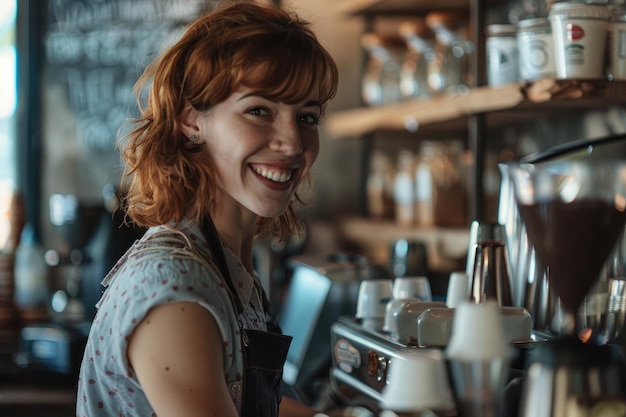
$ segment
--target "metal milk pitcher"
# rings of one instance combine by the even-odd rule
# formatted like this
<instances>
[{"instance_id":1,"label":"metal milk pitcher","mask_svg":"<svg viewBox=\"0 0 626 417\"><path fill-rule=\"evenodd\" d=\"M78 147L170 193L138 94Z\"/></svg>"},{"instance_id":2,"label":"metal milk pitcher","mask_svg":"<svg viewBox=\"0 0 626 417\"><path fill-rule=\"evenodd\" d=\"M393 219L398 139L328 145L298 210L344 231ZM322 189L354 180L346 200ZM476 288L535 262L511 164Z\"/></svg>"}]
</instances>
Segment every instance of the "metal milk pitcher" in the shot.
<instances>
[{"instance_id":1,"label":"metal milk pitcher","mask_svg":"<svg viewBox=\"0 0 626 417\"><path fill-rule=\"evenodd\" d=\"M476 303L482 303L490 299L495 300L501 306L513 306L508 255L506 247L504 228L501 224L493 223L482 223L474 220L470 229L470 245L468 255L468 269L470 300Z\"/></svg>"}]
</instances>

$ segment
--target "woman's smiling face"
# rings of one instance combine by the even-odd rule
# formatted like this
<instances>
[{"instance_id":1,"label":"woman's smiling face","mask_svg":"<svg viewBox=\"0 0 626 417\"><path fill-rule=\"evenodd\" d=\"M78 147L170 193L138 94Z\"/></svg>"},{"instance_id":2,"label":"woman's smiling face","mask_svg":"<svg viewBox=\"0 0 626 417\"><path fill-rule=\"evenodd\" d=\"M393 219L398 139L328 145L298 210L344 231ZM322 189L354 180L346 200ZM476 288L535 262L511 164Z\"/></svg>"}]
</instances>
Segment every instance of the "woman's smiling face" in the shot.
<instances>
[{"instance_id":1,"label":"woman's smiling face","mask_svg":"<svg viewBox=\"0 0 626 417\"><path fill-rule=\"evenodd\" d=\"M238 205L259 216L266 217L275 217L284 213L298 186L307 175L319 152L319 140L318 125L322 110L318 101L317 89L313 88L311 93L303 100L296 103L287 103L271 100L246 87L240 87L229 98L203 112L192 110L199 137L204 142L217 170L218 188L224 194L217 197L218 210L227 207L234 208Z\"/></svg>"}]
</instances>

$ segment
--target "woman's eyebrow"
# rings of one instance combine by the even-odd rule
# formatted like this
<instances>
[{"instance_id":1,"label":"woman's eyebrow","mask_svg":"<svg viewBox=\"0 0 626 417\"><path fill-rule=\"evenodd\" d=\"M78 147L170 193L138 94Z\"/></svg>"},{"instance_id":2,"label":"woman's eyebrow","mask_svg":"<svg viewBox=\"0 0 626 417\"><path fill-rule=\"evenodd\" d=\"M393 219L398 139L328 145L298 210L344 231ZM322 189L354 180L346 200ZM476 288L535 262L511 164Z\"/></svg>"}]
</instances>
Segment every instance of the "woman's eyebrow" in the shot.
<instances>
[{"instance_id":1,"label":"woman's eyebrow","mask_svg":"<svg viewBox=\"0 0 626 417\"><path fill-rule=\"evenodd\" d=\"M240 97L239 97L237 101L240 101L247 98L253 97L262 99L267 101L274 102L278 100L271 98L270 98L260 93L256 92L251 92L245 94ZM303 104L303 107L319 107L321 110L322 106L321 103L317 100L309 100Z\"/></svg>"},{"instance_id":2,"label":"woman's eyebrow","mask_svg":"<svg viewBox=\"0 0 626 417\"><path fill-rule=\"evenodd\" d=\"M313 100L311 101L309 101L305 102L303 107L318 107L321 109L322 106L321 105L319 101Z\"/></svg>"}]
</instances>

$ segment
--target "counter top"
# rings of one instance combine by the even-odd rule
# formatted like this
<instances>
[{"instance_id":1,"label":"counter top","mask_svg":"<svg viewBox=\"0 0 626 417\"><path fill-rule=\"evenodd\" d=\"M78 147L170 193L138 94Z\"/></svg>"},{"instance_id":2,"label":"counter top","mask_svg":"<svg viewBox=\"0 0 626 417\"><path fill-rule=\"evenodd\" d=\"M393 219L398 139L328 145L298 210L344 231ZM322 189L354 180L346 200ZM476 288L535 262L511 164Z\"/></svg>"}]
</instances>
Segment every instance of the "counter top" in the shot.
<instances>
[{"instance_id":1,"label":"counter top","mask_svg":"<svg viewBox=\"0 0 626 417\"><path fill-rule=\"evenodd\" d=\"M57 374L40 369L22 368L15 364L14 356L19 350L19 339L17 333L0 332L0 416L45 417L70 416L74 415L76 395L76 378L72 376Z\"/></svg>"},{"instance_id":2,"label":"counter top","mask_svg":"<svg viewBox=\"0 0 626 417\"><path fill-rule=\"evenodd\" d=\"M64 417L73 416L75 412L76 396L76 387L64 381L60 384L54 384L51 378L45 377L40 381L35 381L30 378L20 377L13 379L3 377L0 383L0 416L39 417Z\"/></svg>"},{"instance_id":3,"label":"counter top","mask_svg":"<svg viewBox=\"0 0 626 417\"><path fill-rule=\"evenodd\" d=\"M0 411L4 405L12 405L33 406L37 405L58 406L70 406L73 410L76 399L75 387L58 387L18 384L15 385L0 385Z\"/></svg>"}]
</instances>

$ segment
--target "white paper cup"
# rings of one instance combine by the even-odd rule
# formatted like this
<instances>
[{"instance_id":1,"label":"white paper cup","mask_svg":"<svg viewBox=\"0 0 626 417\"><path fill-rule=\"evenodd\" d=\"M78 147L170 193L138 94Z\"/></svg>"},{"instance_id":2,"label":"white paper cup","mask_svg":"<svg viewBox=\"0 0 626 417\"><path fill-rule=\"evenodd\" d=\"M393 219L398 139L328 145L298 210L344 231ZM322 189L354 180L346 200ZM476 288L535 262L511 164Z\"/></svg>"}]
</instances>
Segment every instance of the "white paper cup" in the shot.
<instances>
[{"instance_id":1,"label":"white paper cup","mask_svg":"<svg viewBox=\"0 0 626 417\"><path fill-rule=\"evenodd\" d=\"M611 46L610 57L610 73L613 80L626 80L626 10L623 6L615 11L612 19L611 28L611 40L608 44Z\"/></svg>"},{"instance_id":2,"label":"white paper cup","mask_svg":"<svg viewBox=\"0 0 626 417\"><path fill-rule=\"evenodd\" d=\"M507 336L504 330L500 308L495 301L489 301L479 304L468 302L462 303L456 307L452 327L452 332L446 352L448 358L466 361L489 361L499 358L506 358L511 356L512 352Z\"/></svg>"},{"instance_id":3,"label":"white paper cup","mask_svg":"<svg viewBox=\"0 0 626 417\"><path fill-rule=\"evenodd\" d=\"M549 18L551 23L552 32L554 39L555 62L557 78L564 79L594 79L605 78L604 70L605 54L609 16L609 11L606 5L570 2L559 2L552 5Z\"/></svg>"},{"instance_id":4,"label":"white paper cup","mask_svg":"<svg viewBox=\"0 0 626 417\"><path fill-rule=\"evenodd\" d=\"M392 298L392 291L393 281L390 279L368 279L362 281L360 285L357 302L356 317L362 320L362 324L366 327L373 327L381 330L383 325L385 314L385 309L387 304Z\"/></svg>"},{"instance_id":5,"label":"white paper cup","mask_svg":"<svg viewBox=\"0 0 626 417\"><path fill-rule=\"evenodd\" d=\"M533 18L518 21L517 40L519 55L520 76L522 80L529 81L535 80L543 78L554 77L556 73L554 58L554 45L550 21L545 18Z\"/></svg>"},{"instance_id":6,"label":"white paper cup","mask_svg":"<svg viewBox=\"0 0 626 417\"><path fill-rule=\"evenodd\" d=\"M398 277L394 279L392 293L394 299L415 299L421 301L432 301L432 293L430 284L427 277L413 277L408 276L404 277Z\"/></svg>"},{"instance_id":7,"label":"white paper cup","mask_svg":"<svg viewBox=\"0 0 626 417\"><path fill-rule=\"evenodd\" d=\"M387 385L383 388L382 395L381 408L398 412L407 412L425 410L435 410L448 411L454 409L454 402L445 366L445 360L441 351L432 349L424 349L419 351L409 353L400 358L394 358L389 365L387 376Z\"/></svg>"},{"instance_id":8,"label":"white paper cup","mask_svg":"<svg viewBox=\"0 0 626 417\"><path fill-rule=\"evenodd\" d=\"M450 274L446 296L446 305L450 308L454 308L461 303L469 300L469 279L465 271L455 271Z\"/></svg>"}]
</instances>

